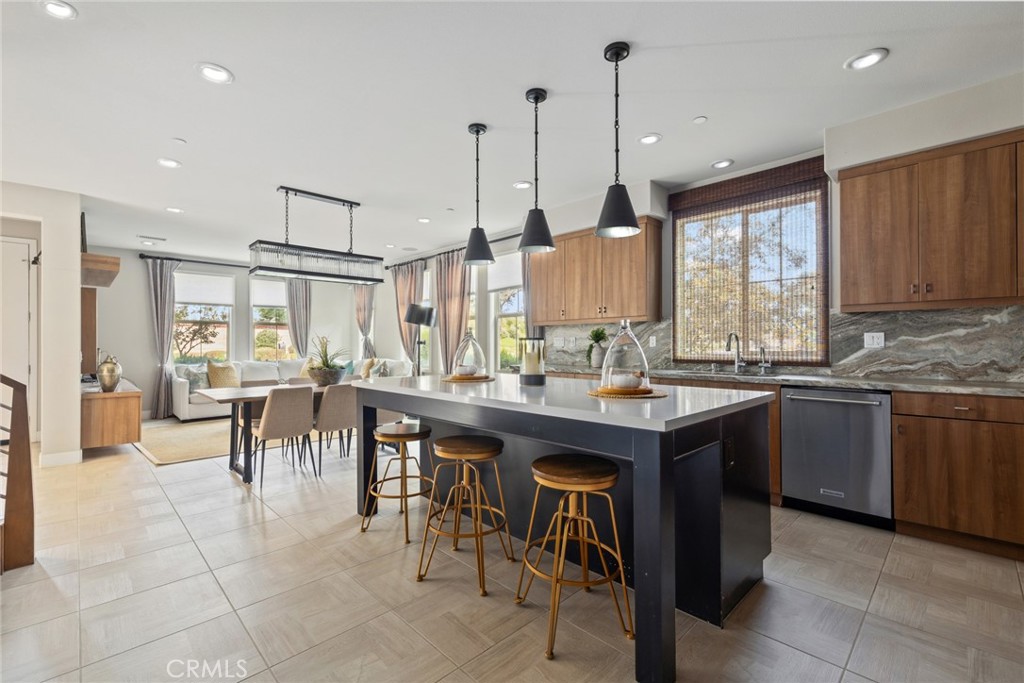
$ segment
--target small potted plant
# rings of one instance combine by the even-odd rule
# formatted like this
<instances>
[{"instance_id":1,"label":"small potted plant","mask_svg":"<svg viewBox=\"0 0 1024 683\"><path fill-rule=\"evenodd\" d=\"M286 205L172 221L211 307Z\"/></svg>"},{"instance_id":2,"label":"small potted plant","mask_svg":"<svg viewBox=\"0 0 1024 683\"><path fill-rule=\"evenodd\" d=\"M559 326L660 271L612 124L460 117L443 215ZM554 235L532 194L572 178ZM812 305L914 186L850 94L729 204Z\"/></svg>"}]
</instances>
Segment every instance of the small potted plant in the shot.
<instances>
[{"instance_id":1,"label":"small potted plant","mask_svg":"<svg viewBox=\"0 0 1024 683\"><path fill-rule=\"evenodd\" d=\"M329 338L318 334L314 339L314 348L313 353L309 358L309 364L308 371L310 378L314 380L318 386L326 386L339 383L345 372L344 366L336 362L339 357L346 352L343 348L331 352Z\"/></svg>"},{"instance_id":2,"label":"small potted plant","mask_svg":"<svg viewBox=\"0 0 1024 683\"><path fill-rule=\"evenodd\" d=\"M586 357L590 367L602 367L605 356L606 350L600 343L607 341L608 335L603 327L598 327L591 330L588 336L591 342L587 348Z\"/></svg>"}]
</instances>

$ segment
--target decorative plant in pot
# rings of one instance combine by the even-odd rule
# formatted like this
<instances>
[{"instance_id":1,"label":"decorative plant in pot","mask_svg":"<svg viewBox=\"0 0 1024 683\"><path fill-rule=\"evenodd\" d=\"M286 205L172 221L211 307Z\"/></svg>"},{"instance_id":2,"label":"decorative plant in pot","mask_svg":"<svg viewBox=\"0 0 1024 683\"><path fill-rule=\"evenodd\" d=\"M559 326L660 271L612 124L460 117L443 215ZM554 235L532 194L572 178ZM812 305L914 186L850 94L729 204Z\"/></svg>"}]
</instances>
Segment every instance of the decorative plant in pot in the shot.
<instances>
[{"instance_id":1,"label":"decorative plant in pot","mask_svg":"<svg viewBox=\"0 0 1024 683\"><path fill-rule=\"evenodd\" d=\"M338 383L344 375L345 369L342 364L337 363L337 359L348 350L338 349L331 352L329 339L325 336L317 335L314 339L314 349L309 358L309 364L308 371L310 378L314 380L318 386L326 386Z\"/></svg>"},{"instance_id":2,"label":"decorative plant in pot","mask_svg":"<svg viewBox=\"0 0 1024 683\"><path fill-rule=\"evenodd\" d=\"M608 340L608 336L605 329L600 326L591 330L588 336L591 342L587 348L586 357L590 367L602 367L606 351L605 347L600 344Z\"/></svg>"}]
</instances>

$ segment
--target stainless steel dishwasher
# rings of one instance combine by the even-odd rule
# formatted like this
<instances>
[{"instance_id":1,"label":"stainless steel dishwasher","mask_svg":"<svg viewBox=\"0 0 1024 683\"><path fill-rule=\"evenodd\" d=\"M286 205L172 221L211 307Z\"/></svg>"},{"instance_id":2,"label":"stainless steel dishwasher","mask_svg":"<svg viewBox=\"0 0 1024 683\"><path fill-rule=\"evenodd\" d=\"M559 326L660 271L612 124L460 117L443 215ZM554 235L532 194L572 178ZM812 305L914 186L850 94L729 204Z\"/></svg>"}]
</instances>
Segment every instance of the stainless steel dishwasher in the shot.
<instances>
[{"instance_id":1,"label":"stainless steel dishwasher","mask_svg":"<svg viewBox=\"0 0 1024 683\"><path fill-rule=\"evenodd\" d=\"M782 490L783 498L848 511L855 520L860 514L892 521L891 414L891 396L886 393L849 390L814 389L783 386L781 411L782 435Z\"/></svg>"}]
</instances>

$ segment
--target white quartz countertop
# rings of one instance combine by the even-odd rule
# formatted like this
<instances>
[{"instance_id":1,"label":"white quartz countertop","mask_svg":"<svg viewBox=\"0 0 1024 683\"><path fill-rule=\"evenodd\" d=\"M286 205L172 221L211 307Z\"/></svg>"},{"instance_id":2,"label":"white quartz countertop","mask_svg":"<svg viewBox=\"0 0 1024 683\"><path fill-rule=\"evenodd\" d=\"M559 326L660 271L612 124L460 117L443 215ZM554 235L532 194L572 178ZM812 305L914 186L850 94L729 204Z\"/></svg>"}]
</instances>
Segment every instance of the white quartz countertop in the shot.
<instances>
[{"instance_id":1,"label":"white quartz countertop","mask_svg":"<svg viewBox=\"0 0 1024 683\"><path fill-rule=\"evenodd\" d=\"M452 403L483 405L517 412L639 429L666 432L698 423L772 401L773 393L727 389L713 389L657 385L657 389L668 394L665 398L631 399L602 399L588 396L587 392L598 387L599 381L593 380L547 377L546 386L534 387L519 386L517 375L499 373L493 382L467 383L443 382L439 376L374 378L352 382L355 388L428 398Z\"/></svg>"}]
</instances>

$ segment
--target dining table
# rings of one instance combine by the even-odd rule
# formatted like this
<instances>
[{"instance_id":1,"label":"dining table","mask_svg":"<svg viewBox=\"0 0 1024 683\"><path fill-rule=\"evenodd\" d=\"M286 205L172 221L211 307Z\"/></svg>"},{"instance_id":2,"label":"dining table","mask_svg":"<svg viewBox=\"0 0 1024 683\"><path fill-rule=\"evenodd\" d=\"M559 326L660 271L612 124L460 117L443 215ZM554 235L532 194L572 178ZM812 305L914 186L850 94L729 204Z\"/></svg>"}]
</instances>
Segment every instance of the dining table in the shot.
<instances>
[{"instance_id":1,"label":"dining table","mask_svg":"<svg viewBox=\"0 0 1024 683\"><path fill-rule=\"evenodd\" d=\"M287 385L267 385L265 386L237 387L226 387L199 389L196 393L217 403L231 405L229 465L230 470L241 475L243 483L250 484L253 480L253 450L252 446L253 406L266 400L273 389ZM325 387L312 385L314 397L324 392ZM239 413L241 413L242 451L239 453ZM244 456L240 462L239 455Z\"/></svg>"}]
</instances>

